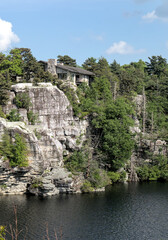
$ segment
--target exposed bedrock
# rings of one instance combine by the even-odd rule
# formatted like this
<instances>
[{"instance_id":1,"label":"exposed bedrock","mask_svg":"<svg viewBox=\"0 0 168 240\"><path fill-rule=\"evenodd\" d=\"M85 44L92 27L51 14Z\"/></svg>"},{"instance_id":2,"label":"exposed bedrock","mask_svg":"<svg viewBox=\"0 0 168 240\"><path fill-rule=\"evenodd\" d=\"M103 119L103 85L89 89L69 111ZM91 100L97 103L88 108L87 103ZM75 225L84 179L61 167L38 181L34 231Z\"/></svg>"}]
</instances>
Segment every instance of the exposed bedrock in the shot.
<instances>
[{"instance_id":1,"label":"exposed bedrock","mask_svg":"<svg viewBox=\"0 0 168 240\"><path fill-rule=\"evenodd\" d=\"M8 163L2 158L0 161L0 193L15 194L24 193L28 191L38 195L53 195L62 192L78 192L82 181L82 177L72 177L72 174L64 168L63 159L63 153L67 154L72 151L80 148L82 143L86 138L86 131L88 124L87 120L80 120L73 116L72 108L65 94L55 86L49 83L42 83L37 86L34 86L30 83L12 85L9 102L3 109L7 115L10 111L17 108L13 101L17 94L24 93L29 95L32 103L29 109L35 114L37 115L37 120L35 125L31 125L27 117L27 110L22 108L18 109L18 110L23 122L10 122L0 117L0 140L6 128L13 138L16 132L24 136L29 150L29 168L10 168ZM78 140L80 137L80 145Z\"/></svg>"}]
</instances>

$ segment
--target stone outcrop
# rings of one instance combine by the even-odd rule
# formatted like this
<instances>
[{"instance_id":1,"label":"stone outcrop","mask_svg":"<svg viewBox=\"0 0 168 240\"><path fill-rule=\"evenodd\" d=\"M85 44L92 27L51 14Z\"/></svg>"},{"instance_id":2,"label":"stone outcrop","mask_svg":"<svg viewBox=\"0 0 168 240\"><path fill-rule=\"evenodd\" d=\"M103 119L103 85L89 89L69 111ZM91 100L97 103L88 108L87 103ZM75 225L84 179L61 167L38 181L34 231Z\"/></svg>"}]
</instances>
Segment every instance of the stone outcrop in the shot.
<instances>
[{"instance_id":1,"label":"stone outcrop","mask_svg":"<svg viewBox=\"0 0 168 240\"><path fill-rule=\"evenodd\" d=\"M130 127L130 131L134 134L134 138L136 143L136 148L133 152L131 157L128 163L126 171L127 171L128 175L128 181L130 181L135 182L139 180L136 172L137 168L143 166L145 162L146 163L152 163L152 157L155 156L160 155L167 156L167 150L168 152L166 140L165 141L158 139L155 135L153 138L153 134L143 132L140 127L140 123L138 119L139 116L143 114L144 103L143 105L144 98L143 95L137 95L133 100L136 106L136 116L134 116L134 126Z\"/></svg>"},{"instance_id":2,"label":"stone outcrop","mask_svg":"<svg viewBox=\"0 0 168 240\"><path fill-rule=\"evenodd\" d=\"M0 164L0 192L3 193L13 194L18 193L24 193L28 191L38 195L44 195L44 196L56 194L60 192L77 192L80 188L82 179L81 177L77 178L67 177L73 175L64 168L63 159L63 155L67 154L72 151L81 147L82 143L86 138L86 131L88 124L87 120L80 120L74 117L73 114L72 108L65 94L56 87L49 83L42 83L37 86L34 86L30 83L20 84L13 85L8 104L3 109L7 115L10 111L17 108L13 101L16 95L22 93L28 94L31 100L32 104L29 109L38 116L37 121L35 125L31 125L27 117L27 109L18 109L23 122L10 122L0 117L0 140L6 128L12 137L16 133L22 134L26 140L29 151L29 168L25 170L17 168L12 169L8 166L5 167L4 164L8 164L2 158Z\"/></svg>"},{"instance_id":3,"label":"stone outcrop","mask_svg":"<svg viewBox=\"0 0 168 240\"><path fill-rule=\"evenodd\" d=\"M11 122L3 118L0 118L0 142L6 129L14 141L15 134L18 133L22 135L25 139L27 144L29 155L28 153L29 167L25 168L18 168L20 167L11 168L9 162L2 157L0 160L0 194L17 194L30 193L41 196L48 196L63 193L75 193L79 192L84 180L82 175L75 176L64 168L64 164L63 157L72 153L73 151L81 148L82 144L86 139L86 133L88 125L88 120L81 120L73 115L73 110L67 98L64 93L50 83L41 83L37 86L33 86L32 83L22 83L11 86L12 88L7 105L3 108L4 114L9 114L12 109L17 109L21 117L22 121L16 122ZM138 181L136 169L145 163L153 161L145 155L146 151L154 155L162 154L163 155L167 155L167 147L166 142L158 139L152 141L149 134L141 132L140 124L137 117L142 113L143 107L143 99L141 95L138 95L134 102L137 104L137 114L134 118L135 125L130 128L135 137L136 144L137 148L132 154L131 158L125 169L127 171L128 181ZM23 108L18 108L14 103L14 99L19 94L27 94L30 98L32 103L28 110ZM28 117L28 111L30 111L37 116L37 120L34 126Z\"/></svg>"}]
</instances>

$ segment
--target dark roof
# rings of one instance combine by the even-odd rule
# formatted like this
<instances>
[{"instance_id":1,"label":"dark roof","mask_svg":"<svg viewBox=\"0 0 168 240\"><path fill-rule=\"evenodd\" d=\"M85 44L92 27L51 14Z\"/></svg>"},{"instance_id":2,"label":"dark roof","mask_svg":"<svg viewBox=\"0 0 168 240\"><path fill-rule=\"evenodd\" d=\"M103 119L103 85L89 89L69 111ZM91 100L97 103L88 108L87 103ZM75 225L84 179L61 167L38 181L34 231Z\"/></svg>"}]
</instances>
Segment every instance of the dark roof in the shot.
<instances>
[{"instance_id":1,"label":"dark roof","mask_svg":"<svg viewBox=\"0 0 168 240\"><path fill-rule=\"evenodd\" d=\"M42 63L40 62L47 64L47 61L40 60L37 62Z\"/></svg>"},{"instance_id":2,"label":"dark roof","mask_svg":"<svg viewBox=\"0 0 168 240\"><path fill-rule=\"evenodd\" d=\"M96 75L94 73L78 67L74 67L66 65L61 64L57 63L59 64L55 65L57 67L67 71L79 74L87 75L92 76ZM41 62L46 64L49 62L41 60L38 62Z\"/></svg>"},{"instance_id":3,"label":"dark roof","mask_svg":"<svg viewBox=\"0 0 168 240\"><path fill-rule=\"evenodd\" d=\"M94 76L95 74L89 71L85 70L81 68L69 66L67 65L58 64L55 66L64 70L68 70L67 71L79 74L87 75Z\"/></svg>"}]
</instances>

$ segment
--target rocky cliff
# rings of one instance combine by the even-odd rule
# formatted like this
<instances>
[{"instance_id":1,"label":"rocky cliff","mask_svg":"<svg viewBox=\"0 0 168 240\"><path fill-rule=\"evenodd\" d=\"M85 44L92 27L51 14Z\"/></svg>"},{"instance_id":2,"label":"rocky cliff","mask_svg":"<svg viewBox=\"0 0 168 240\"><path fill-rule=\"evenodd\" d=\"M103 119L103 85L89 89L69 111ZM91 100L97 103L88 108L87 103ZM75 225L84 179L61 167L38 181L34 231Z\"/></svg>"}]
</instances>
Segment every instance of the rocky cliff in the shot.
<instances>
[{"instance_id":1,"label":"rocky cliff","mask_svg":"<svg viewBox=\"0 0 168 240\"><path fill-rule=\"evenodd\" d=\"M26 109L20 108L18 110L23 121L17 122L10 122L0 117L0 138L1 140L5 129L9 132L12 138L16 132L20 134L25 138L29 151L29 168L10 168L8 163L2 158L0 160L0 193L16 194L28 192L39 195L52 195L61 192L75 192L80 191L82 177L72 177L72 174L64 168L63 156L74 150L79 148L86 137L86 130L88 126L87 120L80 120L74 117L73 114L72 108L65 94L56 87L49 83L41 83L37 86L34 86L30 83L25 84L21 83L12 86L9 101L3 110L8 115L12 109L18 109L14 102L15 97L19 94L28 94L32 103L29 109L38 117L35 125L31 125L28 118L28 113ZM80 137L80 143L77 141Z\"/></svg>"},{"instance_id":2,"label":"rocky cliff","mask_svg":"<svg viewBox=\"0 0 168 240\"><path fill-rule=\"evenodd\" d=\"M74 150L78 150L82 147L82 143L86 140L86 133L89 126L87 119L81 120L73 115L73 110L65 94L55 86L50 83L39 83L38 86L34 86L30 83L21 83L12 86L8 103L3 107L3 111L7 116L13 109L17 109L21 117L21 121L15 122L11 122L4 118L0 118L0 140L1 142L6 129L14 143L16 133L24 137L28 150L28 167L10 167L9 163L4 157L0 158L0 194L18 194L31 193L36 195L47 196L62 193L74 193L79 192L84 180L83 174L74 175L65 168L63 158L71 154ZM127 181L138 181L137 169L145 164L152 163L154 156L162 155L167 157L167 146L166 142L151 134L142 131L140 126L139 117L143 111L143 95L138 95L135 99L135 103L137 107L134 119L134 126L130 129L134 135L136 144L133 152L131 158L122 170L127 172ZM31 100L30 108L22 108L18 107L15 100L19 95L26 96ZM29 114L30 112L36 116L35 124L30 119Z\"/></svg>"},{"instance_id":3,"label":"rocky cliff","mask_svg":"<svg viewBox=\"0 0 168 240\"><path fill-rule=\"evenodd\" d=\"M152 164L154 160L153 159L154 157L161 156L165 156L166 158L168 150L166 141L159 138L158 139L157 133L150 132L144 131L143 133L142 127L138 118L143 115L144 107L144 96L142 95L138 95L134 98L134 102L136 107L136 114L134 117L134 126L130 128L131 132L134 134L135 142L135 148L133 152L130 160L128 163L127 170L126 168L128 175L128 181L132 181L134 182L139 181L137 174L137 169L145 165L147 166Z\"/></svg>"}]
</instances>

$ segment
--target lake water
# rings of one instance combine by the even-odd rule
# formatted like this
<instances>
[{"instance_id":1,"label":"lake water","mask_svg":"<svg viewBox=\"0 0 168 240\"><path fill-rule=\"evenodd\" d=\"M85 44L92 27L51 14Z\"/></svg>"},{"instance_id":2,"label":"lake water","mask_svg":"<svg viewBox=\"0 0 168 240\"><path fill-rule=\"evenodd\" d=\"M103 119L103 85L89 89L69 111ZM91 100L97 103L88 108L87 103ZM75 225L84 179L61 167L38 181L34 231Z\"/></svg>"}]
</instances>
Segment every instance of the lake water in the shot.
<instances>
[{"instance_id":1,"label":"lake water","mask_svg":"<svg viewBox=\"0 0 168 240\"><path fill-rule=\"evenodd\" d=\"M54 228L59 236L61 230L63 235L57 239L60 240L144 240L168 240L168 183L145 183L141 184L117 184L107 188L106 192L102 193L69 195L54 196L43 200L33 196L0 196L0 225L5 224L12 223L13 219L13 206L17 204L18 212L19 229L23 229L28 228L27 240L42 240L45 236L46 223L48 223L49 232L51 240L55 239L54 234ZM23 236L21 236L20 240L23 240Z\"/></svg>"}]
</instances>

